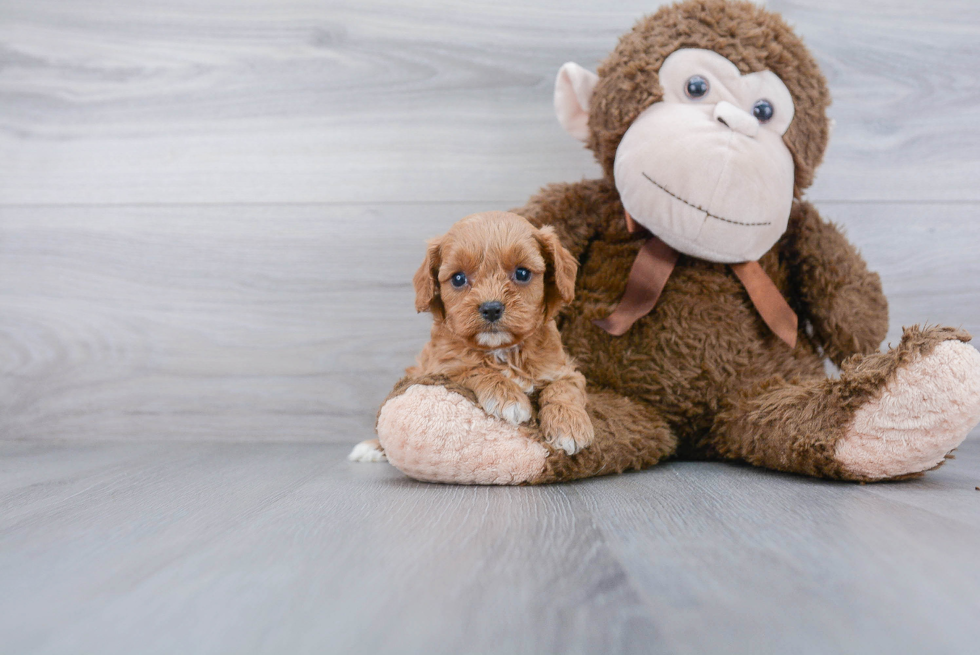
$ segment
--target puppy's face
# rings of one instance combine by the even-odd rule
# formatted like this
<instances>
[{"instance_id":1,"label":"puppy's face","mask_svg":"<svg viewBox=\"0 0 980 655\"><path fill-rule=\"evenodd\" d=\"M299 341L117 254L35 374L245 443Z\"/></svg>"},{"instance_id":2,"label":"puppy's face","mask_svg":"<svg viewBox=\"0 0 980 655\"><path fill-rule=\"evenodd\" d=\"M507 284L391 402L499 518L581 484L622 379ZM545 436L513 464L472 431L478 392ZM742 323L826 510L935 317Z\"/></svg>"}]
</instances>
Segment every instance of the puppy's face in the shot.
<instances>
[{"instance_id":1,"label":"puppy's face","mask_svg":"<svg viewBox=\"0 0 980 655\"><path fill-rule=\"evenodd\" d=\"M561 246L552 228L535 229L525 218L503 211L468 216L456 224L444 235L429 242L426 258L415 277L417 311L431 311L454 334L472 346L483 349L504 348L518 343L555 315L562 304L572 300L577 261Z\"/></svg>"}]
</instances>

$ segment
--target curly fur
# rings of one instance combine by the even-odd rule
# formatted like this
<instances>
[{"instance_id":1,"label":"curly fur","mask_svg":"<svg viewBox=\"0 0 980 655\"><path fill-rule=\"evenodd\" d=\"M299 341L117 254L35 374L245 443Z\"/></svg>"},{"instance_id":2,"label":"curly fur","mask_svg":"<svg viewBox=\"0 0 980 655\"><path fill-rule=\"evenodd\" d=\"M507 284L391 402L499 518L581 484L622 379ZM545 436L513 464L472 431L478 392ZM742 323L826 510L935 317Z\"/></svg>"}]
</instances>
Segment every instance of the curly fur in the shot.
<instances>
[{"instance_id":1,"label":"curly fur","mask_svg":"<svg viewBox=\"0 0 980 655\"><path fill-rule=\"evenodd\" d=\"M409 377L444 376L472 390L486 413L519 425L531 419L532 407L528 394L538 391L541 429L549 442L572 453L592 443L593 430L586 412L585 380L565 351L553 317L564 304L572 300L577 262L560 243L552 227L535 228L521 216L500 211L471 215L457 222L445 235L429 241L426 257L414 277L417 311L432 311L434 318L431 336L414 365L405 372ZM489 321L484 314L486 304L495 303L500 312ZM514 275L520 269L530 277L522 283ZM465 282L458 288L449 281L457 275Z\"/></svg>"}]
</instances>

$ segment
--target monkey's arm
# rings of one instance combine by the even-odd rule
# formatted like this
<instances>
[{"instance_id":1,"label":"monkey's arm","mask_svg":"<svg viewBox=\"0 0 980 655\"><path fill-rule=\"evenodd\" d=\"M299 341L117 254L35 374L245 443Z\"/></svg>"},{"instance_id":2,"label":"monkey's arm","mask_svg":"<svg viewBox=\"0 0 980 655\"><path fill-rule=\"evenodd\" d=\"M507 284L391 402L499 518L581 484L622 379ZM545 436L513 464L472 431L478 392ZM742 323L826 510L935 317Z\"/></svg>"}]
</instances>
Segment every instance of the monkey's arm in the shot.
<instances>
[{"instance_id":1,"label":"monkey's arm","mask_svg":"<svg viewBox=\"0 0 980 655\"><path fill-rule=\"evenodd\" d=\"M795 203L784 242L783 254L792 265L796 288L818 342L836 366L852 354L876 352L888 330L888 307L878 274L870 271L859 253L833 224L822 219L816 209L807 202Z\"/></svg>"},{"instance_id":2,"label":"monkey's arm","mask_svg":"<svg viewBox=\"0 0 980 655\"><path fill-rule=\"evenodd\" d=\"M606 225L624 223L622 206L615 188L608 181L600 179L549 185L530 198L526 205L511 211L525 217L536 226L553 225L561 242L575 258L579 259L589 242Z\"/></svg>"}]
</instances>

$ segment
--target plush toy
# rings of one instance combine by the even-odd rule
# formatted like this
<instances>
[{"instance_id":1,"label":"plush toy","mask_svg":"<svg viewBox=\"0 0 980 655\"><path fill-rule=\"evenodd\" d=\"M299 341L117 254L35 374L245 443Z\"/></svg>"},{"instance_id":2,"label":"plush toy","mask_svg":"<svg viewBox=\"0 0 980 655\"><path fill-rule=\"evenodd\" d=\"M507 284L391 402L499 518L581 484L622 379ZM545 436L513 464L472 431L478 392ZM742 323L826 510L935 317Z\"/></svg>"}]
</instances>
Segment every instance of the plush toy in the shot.
<instances>
[{"instance_id":1,"label":"plush toy","mask_svg":"<svg viewBox=\"0 0 980 655\"><path fill-rule=\"evenodd\" d=\"M938 466L980 420L980 356L963 331L944 327L908 328L896 348L878 352L887 330L887 307L878 275L870 272L855 248L801 196L813 179L827 144L829 92L813 57L780 17L745 1L691 0L664 8L637 23L594 74L572 63L563 66L556 81L555 104L560 124L593 151L605 174L602 179L549 186L517 212L538 226L551 225L581 266L573 301L559 317L562 340L588 380L588 409L595 431L595 443L572 456L548 444L533 421L519 426L485 414L469 390L439 378L402 379L380 409L376 433L390 463L419 480L462 483L515 484L561 481L648 467L670 457L737 460L772 469L831 479L871 481L911 477ZM825 376L824 359L840 366L839 379Z\"/></svg>"}]
</instances>

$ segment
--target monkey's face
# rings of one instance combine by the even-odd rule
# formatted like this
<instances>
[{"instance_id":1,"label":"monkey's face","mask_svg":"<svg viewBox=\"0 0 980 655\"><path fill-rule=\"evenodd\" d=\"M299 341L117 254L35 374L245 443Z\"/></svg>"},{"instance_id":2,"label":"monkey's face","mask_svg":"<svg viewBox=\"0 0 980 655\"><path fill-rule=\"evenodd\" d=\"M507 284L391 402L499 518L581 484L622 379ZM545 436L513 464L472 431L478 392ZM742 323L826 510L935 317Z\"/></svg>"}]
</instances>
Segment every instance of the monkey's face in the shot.
<instances>
[{"instance_id":1,"label":"monkey's face","mask_svg":"<svg viewBox=\"0 0 980 655\"><path fill-rule=\"evenodd\" d=\"M629 127L616 150L614 178L624 206L635 220L680 252L716 262L730 263L757 260L777 241L786 229L794 192L794 161L782 138L794 117L794 106L789 90L775 74L767 70L742 76L735 65L716 52L702 49L679 49L666 58L658 74L664 98L643 111Z\"/></svg>"},{"instance_id":2,"label":"monkey's face","mask_svg":"<svg viewBox=\"0 0 980 655\"><path fill-rule=\"evenodd\" d=\"M636 23L599 67L599 76L573 63L564 64L555 83L555 107L561 125L594 152L606 178L615 184L624 205L636 221L681 252L719 262L731 263L759 259L779 238L787 226L793 201L810 185L827 146L830 124L825 113L831 98L814 57L781 17L750 2L731 0L687 0L661 8Z\"/></svg>"}]
</instances>

